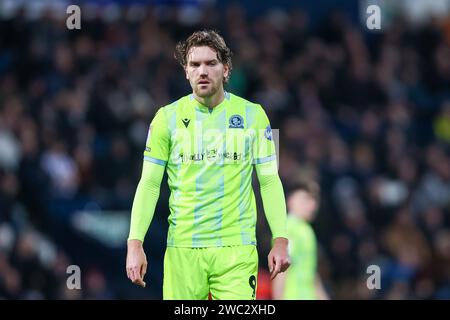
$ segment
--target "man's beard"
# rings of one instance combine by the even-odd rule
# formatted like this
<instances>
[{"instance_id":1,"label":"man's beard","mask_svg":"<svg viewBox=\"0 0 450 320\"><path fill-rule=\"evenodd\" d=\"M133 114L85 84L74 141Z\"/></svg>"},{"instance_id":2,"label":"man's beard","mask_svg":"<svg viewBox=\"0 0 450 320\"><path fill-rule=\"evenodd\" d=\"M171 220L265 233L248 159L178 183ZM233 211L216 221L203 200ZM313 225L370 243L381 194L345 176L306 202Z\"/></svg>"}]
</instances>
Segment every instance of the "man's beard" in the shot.
<instances>
[{"instance_id":1,"label":"man's beard","mask_svg":"<svg viewBox=\"0 0 450 320\"><path fill-rule=\"evenodd\" d=\"M197 97L206 98L211 97L215 94L216 94L219 88L217 87L219 86L215 86L211 83L210 82L209 87L207 90L201 90L197 84L194 87L194 91Z\"/></svg>"}]
</instances>

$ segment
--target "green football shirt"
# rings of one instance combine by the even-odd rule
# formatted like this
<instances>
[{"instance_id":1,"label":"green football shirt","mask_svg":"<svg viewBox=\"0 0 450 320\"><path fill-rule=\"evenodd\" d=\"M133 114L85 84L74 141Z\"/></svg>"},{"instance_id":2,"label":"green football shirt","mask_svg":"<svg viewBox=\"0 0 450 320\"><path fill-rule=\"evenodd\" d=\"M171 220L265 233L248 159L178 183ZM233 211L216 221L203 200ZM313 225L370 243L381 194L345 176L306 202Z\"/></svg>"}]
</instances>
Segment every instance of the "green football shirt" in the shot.
<instances>
[{"instance_id":1,"label":"green football shirt","mask_svg":"<svg viewBox=\"0 0 450 320\"><path fill-rule=\"evenodd\" d=\"M311 226L307 222L296 217L291 213L287 219L287 226L289 241L289 254L291 258L291 266L286 272L284 298L287 300L310 300L317 299L315 291L315 281L317 261L317 243L314 231Z\"/></svg>"},{"instance_id":2,"label":"green football shirt","mask_svg":"<svg viewBox=\"0 0 450 320\"><path fill-rule=\"evenodd\" d=\"M205 247L256 244L256 204L252 186L253 164L268 163L268 174L276 174L276 152L269 121L262 107L230 93L226 92L224 101L212 109L199 103L191 94L159 109L151 123L144 153L144 160L166 167L170 193L169 206L170 212L167 245L178 247Z\"/></svg>"}]
</instances>

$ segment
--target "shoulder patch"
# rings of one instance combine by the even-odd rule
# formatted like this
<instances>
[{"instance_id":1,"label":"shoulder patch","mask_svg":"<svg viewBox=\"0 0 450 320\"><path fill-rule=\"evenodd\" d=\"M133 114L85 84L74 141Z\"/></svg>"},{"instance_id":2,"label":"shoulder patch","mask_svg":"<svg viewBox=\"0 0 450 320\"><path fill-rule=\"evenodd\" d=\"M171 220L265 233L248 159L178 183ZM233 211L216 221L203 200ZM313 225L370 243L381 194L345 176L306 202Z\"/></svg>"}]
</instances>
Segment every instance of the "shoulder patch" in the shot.
<instances>
[{"instance_id":1,"label":"shoulder patch","mask_svg":"<svg viewBox=\"0 0 450 320\"><path fill-rule=\"evenodd\" d=\"M271 141L272 141L272 130L270 126L271 125L268 125L265 130L264 135L266 138L267 139Z\"/></svg>"}]
</instances>

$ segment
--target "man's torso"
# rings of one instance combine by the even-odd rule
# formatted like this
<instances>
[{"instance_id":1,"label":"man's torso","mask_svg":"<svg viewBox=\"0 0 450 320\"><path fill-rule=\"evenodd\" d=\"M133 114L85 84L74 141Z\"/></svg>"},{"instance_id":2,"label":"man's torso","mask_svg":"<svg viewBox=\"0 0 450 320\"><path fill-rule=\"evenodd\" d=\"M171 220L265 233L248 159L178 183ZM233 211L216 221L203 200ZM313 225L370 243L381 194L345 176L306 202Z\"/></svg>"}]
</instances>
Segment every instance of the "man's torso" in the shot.
<instances>
[{"instance_id":1,"label":"man's torso","mask_svg":"<svg viewBox=\"0 0 450 320\"><path fill-rule=\"evenodd\" d=\"M256 207L252 184L253 163L256 157L272 159L263 155L274 155L274 151L271 143L261 151L258 143L259 156L255 157L255 141L258 128L267 118L261 106L226 92L224 101L211 110L195 100L192 95L186 96L159 110L164 113L164 120L168 127L169 143L167 164L168 182L171 193L169 203L170 210L168 240L167 246L190 247L203 247L256 244L255 232L256 218ZM151 144L144 154L148 157L152 157Z\"/></svg>"}]
</instances>

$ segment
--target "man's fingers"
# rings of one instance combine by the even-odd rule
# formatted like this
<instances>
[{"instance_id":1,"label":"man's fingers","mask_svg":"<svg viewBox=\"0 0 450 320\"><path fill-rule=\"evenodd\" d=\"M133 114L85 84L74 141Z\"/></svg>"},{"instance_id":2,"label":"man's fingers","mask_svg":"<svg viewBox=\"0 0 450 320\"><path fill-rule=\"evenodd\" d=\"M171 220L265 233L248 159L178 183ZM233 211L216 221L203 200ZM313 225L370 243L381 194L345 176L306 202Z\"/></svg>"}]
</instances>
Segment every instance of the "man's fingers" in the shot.
<instances>
[{"instance_id":1,"label":"man's fingers","mask_svg":"<svg viewBox=\"0 0 450 320\"><path fill-rule=\"evenodd\" d=\"M284 258L281 268L281 272L285 272L289 267L291 264L290 260L291 259L287 258L285 260Z\"/></svg>"},{"instance_id":2,"label":"man's fingers","mask_svg":"<svg viewBox=\"0 0 450 320\"><path fill-rule=\"evenodd\" d=\"M143 280L141 279L140 268L136 267L133 271L136 282L138 280Z\"/></svg>"},{"instance_id":3,"label":"man's fingers","mask_svg":"<svg viewBox=\"0 0 450 320\"><path fill-rule=\"evenodd\" d=\"M146 284L143 280L141 276L140 271L138 268L139 267L134 267L131 272L132 276L131 279L133 283L138 285L145 288Z\"/></svg>"},{"instance_id":4,"label":"man's fingers","mask_svg":"<svg viewBox=\"0 0 450 320\"><path fill-rule=\"evenodd\" d=\"M135 279L133 282L133 283L138 285L142 287L145 287L145 283L142 278L140 272L140 271L137 267L134 271L134 275Z\"/></svg>"},{"instance_id":5,"label":"man's fingers","mask_svg":"<svg viewBox=\"0 0 450 320\"><path fill-rule=\"evenodd\" d=\"M271 272L271 276L270 279L273 280L276 276L278 273L275 269L274 269L272 273Z\"/></svg>"},{"instance_id":6,"label":"man's fingers","mask_svg":"<svg viewBox=\"0 0 450 320\"><path fill-rule=\"evenodd\" d=\"M136 266L135 268L131 268L130 273L130 279L134 284L139 278L140 280L140 275L138 270Z\"/></svg>"},{"instance_id":7,"label":"man's fingers","mask_svg":"<svg viewBox=\"0 0 450 320\"><path fill-rule=\"evenodd\" d=\"M274 258L273 256L269 254L268 259L268 264L270 273L272 273L273 269L273 258Z\"/></svg>"},{"instance_id":8,"label":"man's fingers","mask_svg":"<svg viewBox=\"0 0 450 320\"><path fill-rule=\"evenodd\" d=\"M144 278L144 277L147 271L147 263L143 263L142 268L141 266L141 271L140 275L143 280Z\"/></svg>"},{"instance_id":9,"label":"man's fingers","mask_svg":"<svg viewBox=\"0 0 450 320\"><path fill-rule=\"evenodd\" d=\"M130 280L133 281L133 274L132 269L128 267L127 270L127 275Z\"/></svg>"},{"instance_id":10,"label":"man's fingers","mask_svg":"<svg viewBox=\"0 0 450 320\"><path fill-rule=\"evenodd\" d=\"M284 272L289 268L290 264L290 260L289 258L285 258L275 257L274 260L275 260L273 273L272 271L271 274L271 280L272 280L276 277L278 273L283 272Z\"/></svg>"},{"instance_id":11,"label":"man's fingers","mask_svg":"<svg viewBox=\"0 0 450 320\"><path fill-rule=\"evenodd\" d=\"M271 274L271 279L272 281L281 270L281 259L276 257L275 258L275 263L273 268L273 272Z\"/></svg>"},{"instance_id":12,"label":"man's fingers","mask_svg":"<svg viewBox=\"0 0 450 320\"><path fill-rule=\"evenodd\" d=\"M142 287L145 288L146 284L143 280L139 278L140 279L135 279L137 280L133 281L133 283Z\"/></svg>"}]
</instances>

